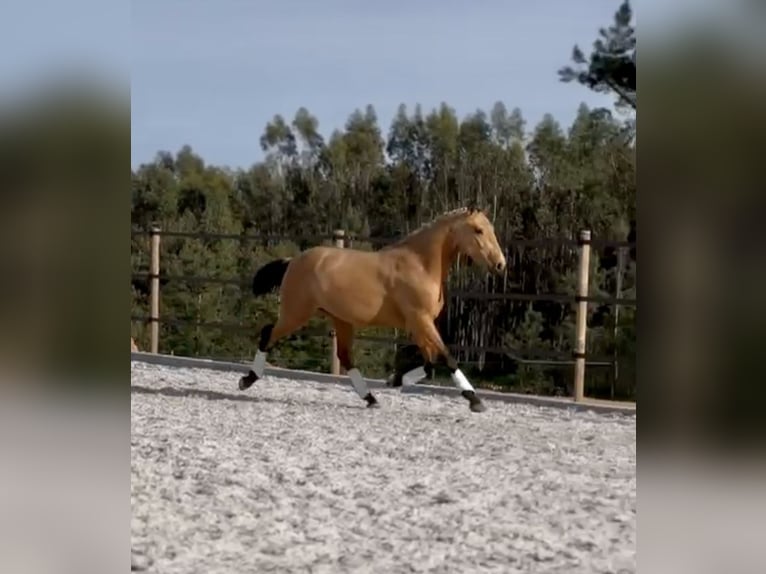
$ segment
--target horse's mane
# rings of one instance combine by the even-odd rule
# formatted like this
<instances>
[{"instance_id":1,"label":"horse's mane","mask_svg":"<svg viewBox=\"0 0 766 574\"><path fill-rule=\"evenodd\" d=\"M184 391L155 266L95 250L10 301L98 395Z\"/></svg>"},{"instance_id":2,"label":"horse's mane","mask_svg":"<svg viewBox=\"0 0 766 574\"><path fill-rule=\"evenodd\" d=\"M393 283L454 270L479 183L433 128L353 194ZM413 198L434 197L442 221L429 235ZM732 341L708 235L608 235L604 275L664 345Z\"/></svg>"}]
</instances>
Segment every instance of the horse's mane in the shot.
<instances>
[{"instance_id":1,"label":"horse's mane","mask_svg":"<svg viewBox=\"0 0 766 574\"><path fill-rule=\"evenodd\" d=\"M467 206L463 206L445 212L422 224L419 227L389 246L392 247L407 241L429 230L462 216L468 215L476 211L476 208Z\"/></svg>"},{"instance_id":2,"label":"horse's mane","mask_svg":"<svg viewBox=\"0 0 766 574\"><path fill-rule=\"evenodd\" d=\"M451 220L463 215L468 215L474 211L474 209L470 207L464 206L442 213L430 221L423 224L417 229L409 234L411 235L419 231L437 226L447 220Z\"/></svg>"}]
</instances>

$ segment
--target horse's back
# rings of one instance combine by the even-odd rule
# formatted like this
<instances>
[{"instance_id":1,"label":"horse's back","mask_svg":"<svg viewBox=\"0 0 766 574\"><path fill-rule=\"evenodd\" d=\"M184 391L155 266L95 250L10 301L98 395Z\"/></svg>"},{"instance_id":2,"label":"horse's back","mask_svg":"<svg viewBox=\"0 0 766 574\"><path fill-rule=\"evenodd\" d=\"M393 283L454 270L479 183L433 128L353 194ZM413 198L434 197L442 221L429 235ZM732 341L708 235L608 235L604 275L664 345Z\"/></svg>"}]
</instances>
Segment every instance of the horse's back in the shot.
<instances>
[{"instance_id":1,"label":"horse's back","mask_svg":"<svg viewBox=\"0 0 766 574\"><path fill-rule=\"evenodd\" d=\"M373 252L322 246L317 246L304 251L292 261L283 284L283 290L302 293L301 297L312 297L315 306L340 319L358 326L381 322L398 324L401 319L397 309L390 298L390 286L393 266L389 258Z\"/></svg>"}]
</instances>

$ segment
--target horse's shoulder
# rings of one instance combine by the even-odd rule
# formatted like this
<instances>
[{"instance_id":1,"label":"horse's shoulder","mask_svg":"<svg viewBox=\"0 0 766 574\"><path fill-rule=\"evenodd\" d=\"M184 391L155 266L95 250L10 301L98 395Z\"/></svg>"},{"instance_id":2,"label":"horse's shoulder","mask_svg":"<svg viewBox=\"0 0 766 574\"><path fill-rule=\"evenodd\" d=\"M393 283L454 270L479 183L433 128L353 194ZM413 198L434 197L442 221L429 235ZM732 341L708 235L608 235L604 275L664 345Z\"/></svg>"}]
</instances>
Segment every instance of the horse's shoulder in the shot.
<instances>
[{"instance_id":1,"label":"horse's shoulder","mask_svg":"<svg viewBox=\"0 0 766 574\"><path fill-rule=\"evenodd\" d=\"M422 262L419 258L410 252L405 250L398 251L393 251L389 252L388 257L390 260L393 267L397 272L409 274L417 274L423 270Z\"/></svg>"},{"instance_id":2,"label":"horse's shoulder","mask_svg":"<svg viewBox=\"0 0 766 574\"><path fill-rule=\"evenodd\" d=\"M409 253L404 253L394 261L392 267L399 283L405 284L418 291L428 290L432 288L432 278L424 267L421 259Z\"/></svg>"}]
</instances>

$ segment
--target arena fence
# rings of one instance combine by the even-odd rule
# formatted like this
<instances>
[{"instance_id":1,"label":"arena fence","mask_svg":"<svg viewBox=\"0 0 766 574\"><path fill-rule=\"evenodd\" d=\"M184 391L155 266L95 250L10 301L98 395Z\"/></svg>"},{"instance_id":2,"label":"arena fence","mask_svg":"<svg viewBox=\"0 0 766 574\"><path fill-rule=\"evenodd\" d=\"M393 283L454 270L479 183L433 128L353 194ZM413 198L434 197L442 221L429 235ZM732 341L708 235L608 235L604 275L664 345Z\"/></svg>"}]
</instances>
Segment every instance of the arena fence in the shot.
<instances>
[{"instance_id":1,"label":"arena fence","mask_svg":"<svg viewBox=\"0 0 766 574\"><path fill-rule=\"evenodd\" d=\"M617 357L586 357L588 304L615 305L615 329L620 306L637 306L637 299L621 297L623 269L628 249L635 249L634 242L594 240L589 230L582 230L577 240L561 238L505 241L506 246L529 247L569 246L578 249L577 289L575 295L555 294L495 293L452 291L449 296L462 299L532 301L545 301L576 304L576 324L572 354L549 352L519 362L543 364L571 364L573 368L573 401L583 402L586 364L592 366L616 366ZM204 240L297 240L318 244L329 239L323 236L292 237L191 232L163 231L156 226L148 230L131 230L131 236L150 236L150 264L148 273L133 273L131 279L149 279L149 316L131 315L131 322L148 322L150 329L150 354L159 353L160 324L181 326L192 325L198 328L214 328L230 330L253 330L238 324L219 322L200 322L184 319L160 317L160 280L196 284L234 285L248 290L252 279L210 277L185 275L161 275L160 270L160 246L162 237L174 237ZM617 249L618 265L615 297L604 297L588 295L591 247L611 247ZM380 246L398 238L375 238L355 237L342 230L334 230L331 241L338 248L347 248L354 240ZM337 341L333 330L315 331L306 334L317 336L329 336L331 340L330 351L331 374L341 374L341 368L336 354ZM509 354L506 348L448 345L452 351L479 351ZM397 338L357 335L356 339L385 343L408 342Z\"/></svg>"}]
</instances>

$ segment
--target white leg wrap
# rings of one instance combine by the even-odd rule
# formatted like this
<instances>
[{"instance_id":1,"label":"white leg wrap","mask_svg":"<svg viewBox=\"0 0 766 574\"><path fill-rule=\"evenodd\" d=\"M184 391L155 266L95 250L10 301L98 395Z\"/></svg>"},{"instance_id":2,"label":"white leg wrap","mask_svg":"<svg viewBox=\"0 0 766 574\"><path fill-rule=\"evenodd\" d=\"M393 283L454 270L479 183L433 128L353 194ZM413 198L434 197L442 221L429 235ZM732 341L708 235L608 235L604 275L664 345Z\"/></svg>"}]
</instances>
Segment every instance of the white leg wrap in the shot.
<instances>
[{"instance_id":1,"label":"white leg wrap","mask_svg":"<svg viewBox=\"0 0 766 574\"><path fill-rule=\"evenodd\" d=\"M252 368L253 371L259 378L262 377L265 369L266 361L267 354L259 350L258 350L253 361Z\"/></svg>"},{"instance_id":2,"label":"white leg wrap","mask_svg":"<svg viewBox=\"0 0 766 574\"><path fill-rule=\"evenodd\" d=\"M462 391L474 391L474 389L470 383L460 369L457 369L451 376L452 380L458 388Z\"/></svg>"},{"instance_id":3,"label":"white leg wrap","mask_svg":"<svg viewBox=\"0 0 766 574\"><path fill-rule=\"evenodd\" d=\"M422 366L416 368L409 371L402 376L402 385L413 385L426 376L425 368Z\"/></svg>"},{"instance_id":4,"label":"white leg wrap","mask_svg":"<svg viewBox=\"0 0 766 574\"><path fill-rule=\"evenodd\" d=\"M348 375L354 388L360 397L363 399L369 394L369 390L367 385L365 381L362 376L361 372L357 368L353 368L347 372Z\"/></svg>"}]
</instances>

